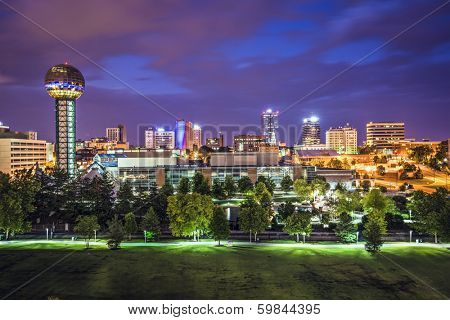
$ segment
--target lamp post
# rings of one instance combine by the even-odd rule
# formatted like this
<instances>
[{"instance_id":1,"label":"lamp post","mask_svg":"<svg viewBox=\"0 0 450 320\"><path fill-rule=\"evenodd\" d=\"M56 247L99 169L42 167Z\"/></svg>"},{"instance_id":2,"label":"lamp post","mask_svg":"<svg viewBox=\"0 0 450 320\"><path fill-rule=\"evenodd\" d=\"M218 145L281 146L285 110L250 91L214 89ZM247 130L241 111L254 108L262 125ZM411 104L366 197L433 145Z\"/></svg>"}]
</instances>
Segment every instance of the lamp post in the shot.
<instances>
[{"instance_id":1,"label":"lamp post","mask_svg":"<svg viewBox=\"0 0 450 320\"><path fill-rule=\"evenodd\" d=\"M46 239L48 242L49 238L49 232L48 234L49 229L47 227L46 229Z\"/></svg>"},{"instance_id":2,"label":"lamp post","mask_svg":"<svg viewBox=\"0 0 450 320\"><path fill-rule=\"evenodd\" d=\"M409 220L411 221L412 220L411 213L411 209L409 209Z\"/></svg>"},{"instance_id":3,"label":"lamp post","mask_svg":"<svg viewBox=\"0 0 450 320\"><path fill-rule=\"evenodd\" d=\"M96 243L97 237L97 230L94 230L94 240Z\"/></svg>"},{"instance_id":4,"label":"lamp post","mask_svg":"<svg viewBox=\"0 0 450 320\"><path fill-rule=\"evenodd\" d=\"M412 240L412 235L413 231L411 229L409 232L410 236L410 240L409 241L411 244Z\"/></svg>"},{"instance_id":5,"label":"lamp post","mask_svg":"<svg viewBox=\"0 0 450 320\"><path fill-rule=\"evenodd\" d=\"M356 244L358 244L359 236L359 231L356 231Z\"/></svg>"}]
</instances>

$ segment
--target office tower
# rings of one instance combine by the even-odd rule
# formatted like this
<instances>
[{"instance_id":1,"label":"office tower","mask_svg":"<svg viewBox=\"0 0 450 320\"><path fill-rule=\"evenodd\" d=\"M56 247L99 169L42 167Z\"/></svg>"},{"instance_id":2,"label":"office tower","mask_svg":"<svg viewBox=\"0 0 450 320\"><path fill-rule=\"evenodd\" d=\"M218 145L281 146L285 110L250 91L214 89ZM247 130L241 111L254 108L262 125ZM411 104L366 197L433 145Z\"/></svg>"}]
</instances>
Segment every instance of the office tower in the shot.
<instances>
[{"instance_id":1,"label":"office tower","mask_svg":"<svg viewBox=\"0 0 450 320\"><path fill-rule=\"evenodd\" d=\"M319 145L320 143L320 127L319 118L315 116L311 116L311 117L303 119L302 129L301 142L302 145Z\"/></svg>"},{"instance_id":2,"label":"office tower","mask_svg":"<svg viewBox=\"0 0 450 320\"><path fill-rule=\"evenodd\" d=\"M194 124L193 129L193 145L195 149L195 146L198 150L202 145L202 132L201 128L198 124Z\"/></svg>"},{"instance_id":3,"label":"office tower","mask_svg":"<svg viewBox=\"0 0 450 320\"><path fill-rule=\"evenodd\" d=\"M177 149L184 150L188 149L189 150L193 150L194 138L193 131L193 127L191 122L186 120L181 119L176 121L175 134L175 144Z\"/></svg>"},{"instance_id":4,"label":"office tower","mask_svg":"<svg viewBox=\"0 0 450 320\"><path fill-rule=\"evenodd\" d=\"M49 95L55 99L56 127L56 153L57 165L71 176L75 175L76 167L75 151L76 131L76 100L83 94L85 87L85 81L83 76L79 70L74 67L67 64L58 64L49 69L45 77L45 87Z\"/></svg>"},{"instance_id":5,"label":"office tower","mask_svg":"<svg viewBox=\"0 0 450 320\"><path fill-rule=\"evenodd\" d=\"M326 145L327 149L331 149L336 151L340 154L357 154L357 130L349 126L347 123L345 127L330 128L330 129L326 131Z\"/></svg>"},{"instance_id":6,"label":"office tower","mask_svg":"<svg viewBox=\"0 0 450 320\"><path fill-rule=\"evenodd\" d=\"M394 144L405 139L405 127L404 123L400 122L370 122L366 124L366 145L375 147L378 150L383 150L387 151L392 150L395 148Z\"/></svg>"},{"instance_id":7,"label":"office tower","mask_svg":"<svg viewBox=\"0 0 450 320\"><path fill-rule=\"evenodd\" d=\"M234 151L237 152L249 152L260 151L260 148L267 145L265 136L259 135L253 135L248 134L244 135L240 135L234 136L233 142L234 146Z\"/></svg>"},{"instance_id":8,"label":"office tower","mask_svg":"<svg viewBox=\"0 0 450 320\"><path fill-rule=\"evenodd\" d=\"M124 125L120 124L115 128L106 128L106 136L108 141L118 142L121 143L125 143L126 141L126 129Z\"/></svg>"},{"instance_id":9,"label":"office tower","mask_svg":"<svg viewBox=\"0 0 450 320\"><path fill-rule=\"evenodd\" d=\"M218 137L214 137L208 138L206 140L206 146L211 149L215 151L217 151L221 150L219 149L224 147L224 138L222 133L220 131Z\"/></svg>"},{"instance_id":10,"label":"office tower","mask_svg":"<svg viewBox=\"0 0 450 320\"><path fill-rule=\"evenodd\" d=\"M24 169L30 169L37 165L44 168L47 160L47 148L46 141L40 140L34 140L18 138L10 138L12 137L4 138L0 137L0 172L12 174L16 171Z\"/></svg>"},{"instance_id":11,"label":"office tower","mask_svg":"<svg viewBox=\"0 0 450 320\"><path fill-rule=\"evenodd\" d=\"M162 128L158 128L156 131L152 126L145 131L145 147L148 149L162 149L171 150L175 148L175 133L172 131L167 131Z\"/></svg>"},{"instance_id":12,"label":"office tower","mask_svg":"<svg viewBox=\"0 0 450 320\"><path fill-rule=\"evenodd\" d=\"M279 112L277 111L273 112L272 109L267 109L266 111L262 112L261 117L261 127L262 133L266 138L266 142L271 145L277 145L278 141L278 135L277 130L279 126L278 125L278 116Z\"/></svg>"}]
</instances>

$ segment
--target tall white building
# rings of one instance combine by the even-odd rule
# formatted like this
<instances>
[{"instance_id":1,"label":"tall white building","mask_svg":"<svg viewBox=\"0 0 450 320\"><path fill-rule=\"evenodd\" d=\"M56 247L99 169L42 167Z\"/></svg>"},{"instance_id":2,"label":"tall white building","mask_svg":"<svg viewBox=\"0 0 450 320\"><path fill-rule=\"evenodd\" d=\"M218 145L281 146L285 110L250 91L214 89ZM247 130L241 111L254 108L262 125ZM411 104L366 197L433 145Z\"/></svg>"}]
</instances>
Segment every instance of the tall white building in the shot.
<instances>
[{"instance_id":1,"label":"tall white building","mask_svg":"<svg viewBox=\"0 0 450 320\"><path fill-rule=\"evenodd\" d=\"M267 143L271 145L277 145L278 143L278 136L277 131L279 126L278 121L278 116L279 112L277 111L272 111L272 109L267 109L266 111L262 112L261 117L261 127L262 133L265 137Z\"/></svg>"},{"instance_id":2,"label":"tall white building","mask_svg":"<svg viewBox=\"0 0 450 320\"><path fill-rule=\"evenodd\" d=\"M331 128L326 131L326 145L327 149L331 149L336 151L340 154L357 154L357 130L349 126L347 123L345 127Z\"/></svg>"},{"instance_id":3,"label":"tall white building","mask_svg":"<svg viewBox=\"0 0 450 320\"><path fill-rule=\"evenodd\" d=\"M171 150L175 148L175 131L167 131L162 128L155 129L151 127L145 131L145 147L148 149L162 149Z\"/></svg>"},{"instance_id":4,"label":"tall white building","mask_svg":"<svg viewBox=\"0 0 450 320\"><path fill-rule=\"evenodd\" d=\"M311 117L303 119L302 130L301 140L300 141L302 145L318 145L321 143L320 134L320 127L319 118L315 116L311 116Z\"/></svg>"},{"instance_id":5,"label":"tall white building","mask_svg":"<svg viewBox=\"0 0 450 320\"><path fill-rule=\"evenodd\" d=\"M202 145L202 132L201 128L198 124L194 124L193 127L193 145L197 147L198 150Z\"/></svg>"},{"instance_id":6,"label":"tall white building","mask_svg":"<svg viewBox=\"0 0 450 320\"><path fill-rule=\"evenodd\" d=\"M405 124L401 122L370 122L366 124L366 144L369 146L373 146L377 149L386 151L393 150L395 146L394 145L396 142L405 140Z\"/></svg>"}]
</instances>

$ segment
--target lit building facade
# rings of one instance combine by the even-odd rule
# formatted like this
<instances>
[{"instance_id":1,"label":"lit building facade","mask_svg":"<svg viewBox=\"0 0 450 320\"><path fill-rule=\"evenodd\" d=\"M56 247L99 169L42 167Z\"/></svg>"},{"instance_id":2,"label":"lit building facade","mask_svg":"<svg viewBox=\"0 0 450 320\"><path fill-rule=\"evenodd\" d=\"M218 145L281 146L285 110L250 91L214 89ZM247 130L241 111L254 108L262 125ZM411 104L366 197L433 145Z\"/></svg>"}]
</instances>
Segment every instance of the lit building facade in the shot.
<instances>
[{"instance_id":1,"label":"lit building facade","mask_svg":"<svg viewBox=\"0 0 450 320\"><path fill-rule=\"evenodd\" d=\"M127 141L126 134L126 129L124 125L120 124L119 124L117 128L106 128L106 136L108 140L109 141L125 143Z\"/></svg>"},{"instance_id":2,"label":"lit building facade","mask_svg":"<svg viewBox=\"0 0 450 320\"><path fill-rule=\"evenodd\" d=\"M202 130L200 126L196 124L194 124L193 129L193 146L198 150L202 145Z\"/></svg>"},{"instance_id":3,"label":"lit building facade","mask_svg":"<svg viewBox=\"0 0 450 320\"><path fill-rule=\"evenodd\" d=\"M366 145L375 147L379 151L391 152L395 149L395 144L400 141L405 140L405 124L401 122L370 122L366 124Z\"/></svg>"},{"instance_id":4,"label":"lit building facade","mask_svg":"<svg viewBox=\"0 0 450 320\"><path fill-rule=\"evenodd\" d=\"M252 152L259 151L262 147L267 145L265 136L259 135L255 135L247 134L245 135L240 135L234 136L233 141L234 151L237 152Z\"/></svg>"},{"instance_id":5,"label":"lit building facade","mask_svg":"<svg viewBox=\"0 0 450 320\"><path fill-rule=\"evenodd\" d=\"M327 149L335 150L339 154L358 154L357 145L357 130L351 127L347 124L345 127L331 128L326 131L326 145Z\"/></svg>"},{"instance_id":6,"label":"lit building facade","mask_svg":"<svg viewBox=\"0 0 450 320\"><path fill-rule=\"evenodd\" d=\"M76 167L76 159L75 155L76 143L76 100L83 94L85 87L85 81L83 76L79 70L74 67L67 64L56 65L49 69L45 77L45 87L48 94L55 99L56 131L56 158L58 167L66 171L71 176L75 175Z\"/></svg>"},{"instance_id":7,"label":"lit building facade","mask_svg":"<svg viewBox=\"0 0 450 320\"><path fill-rule=\"evenodd\" d=\"M0 171L9 174L14 174L15 171L25 169L30 169L37 165L40 167L45 167L47 160L47 145L46 141L40 140L20 139L0 138Z\"/></svg>"},{"instance_id":8,"label":"lit building facade","mask_svg":"<svg viewBox=\"0 0 450 320\"><path fill-rule=\"evenodd\" d=\"M175 145L177 149L184 150L193 150L194 140L193 126L191 122L186 120L176 120L175 135Z\"/></svg>"},{"instance_id":9,"label":"lit building facade","mask_svg":"<svg viewBox=\"0 0 450 320\"><path fill-rule=\"evenodd\" d=\"M318 145L321 143L320 134L320 127L319 118L315 117L316 116L311 116L311 117L303 119L301 141L300 141L302 145Z\"/></svg>"},{"instance_id":10,"label":"lit building facade","mask_svg":"<svg viewBox=\"0 0 450 320\"><path fill-rule=\"evenodd\" d=\"M277 145L279 141L278 140L278 135L277 131L279 126L278 122L278 118L279 112L277 111L272 111L272 109L267 109L266 111L262 112L261 117L261 127L262 133L265 137L267 143L271 145Z\"/></svg>"},{"instance_id":11,"label":"lit building facade","mask_svg":"<svg viewBox=\"0 0 450 320\"><path fill-rule=\"evenodd\" d=\"M150 126L145 132L145 147L148 149L160 149L171 150L175 148L175 131L167 131L161 128L156 129Z\"/></svg>"}]
</instances>

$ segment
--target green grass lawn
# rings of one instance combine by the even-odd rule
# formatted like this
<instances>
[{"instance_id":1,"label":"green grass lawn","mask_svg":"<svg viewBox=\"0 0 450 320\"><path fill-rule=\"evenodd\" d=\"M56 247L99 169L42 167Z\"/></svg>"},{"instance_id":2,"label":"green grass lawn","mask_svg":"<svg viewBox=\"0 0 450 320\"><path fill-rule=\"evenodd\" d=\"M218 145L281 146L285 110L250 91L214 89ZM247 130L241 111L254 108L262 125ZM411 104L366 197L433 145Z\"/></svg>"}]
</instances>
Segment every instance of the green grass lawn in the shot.
<instances>
[{"instance_id":1,"label":"green grass lawn","mask_svg":"<svg viewBox=\"0 0 450 320\"><path fill-rule=\"evenodd\" d=\"M232 247L198 246L137 247L111 251L101 248L83 250L82 246L34 244L30 245L17 245L0 248L0 296L2 297L72 251L70 256L14 294L9 299L46 299L53 296L62 299L443 299L440 295L426 285L430 285L446 296L450 296L450 281L448 273L450 269L450 253L449 249L404 247L400 248L385 248L382 256L373 257L360 249L316 248L257 247L236 246ZM387 259L391 259L422 280L425 284Z\"/></svg>"}]
</instances>

